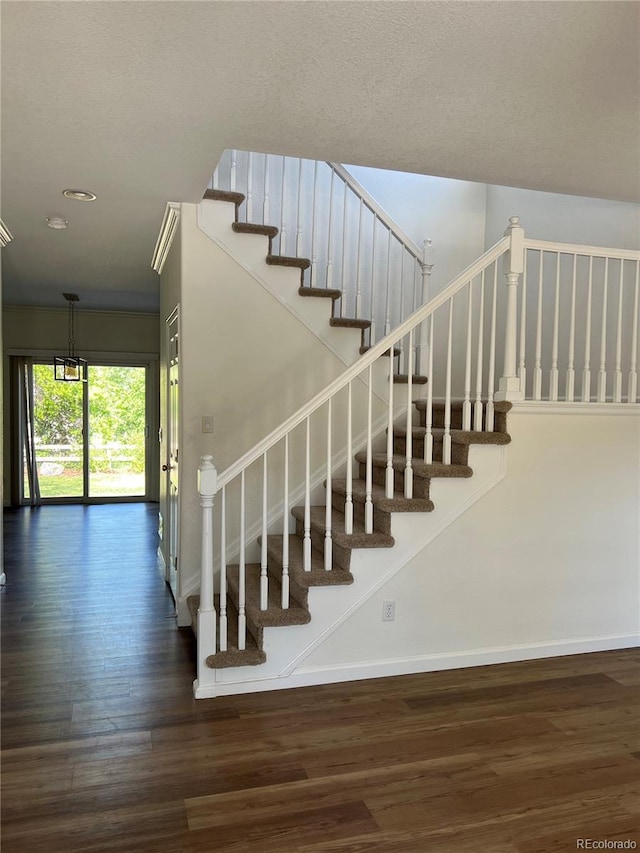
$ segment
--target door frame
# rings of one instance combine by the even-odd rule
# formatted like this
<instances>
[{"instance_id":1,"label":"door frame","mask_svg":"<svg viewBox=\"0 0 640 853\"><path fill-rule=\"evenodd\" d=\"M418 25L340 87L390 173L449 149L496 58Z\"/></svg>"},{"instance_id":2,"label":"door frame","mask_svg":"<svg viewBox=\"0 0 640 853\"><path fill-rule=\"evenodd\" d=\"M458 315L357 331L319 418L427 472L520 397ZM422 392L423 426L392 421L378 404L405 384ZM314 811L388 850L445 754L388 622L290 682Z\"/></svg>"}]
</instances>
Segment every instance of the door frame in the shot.
<instances>
[{"instance_id":1,"label":"door frame","mask_svg":"<svg viewBox=\"0 0 640 853\"><path fill-rule=\"evenodd\" d=\"M181 313L179 302L166 318L164 323L163 358L162 369L164 373L163 392L160 433L161 441L161 461L163 466L160 504L161 526L161 550L164 566L165 579L170 588L177 604L179 597L180 532L180 504L179 499L182 483L179 460L177 469L176 488L178 498L174 509L176 514L172 524L171 492L172 478L171 466L172 462L171 456L174 434L178 451L181 443L181 397L178 395L178 411L174 412L175 422L172 433L172 416L171 372L173 357L172 341L175 333L177 341L176 353L178 382L178 389L182 384L181 333ZM176 563L175 570L172 564L172 551L174 552Z\"/></svg>"},{"instance_id":2,"label":"door frame","mask_svg":"<svg viewBox=\"0 0 640 853\"><path fill-rule=\"evenodd\" d=\"M158 435L159 412L158 390L159 358L157 353L120 353L88 351L83 354L92 366L119 366L146 367L146 429L145 452L145 496L68 497L42 498L42 504L82 504L87 505L109 503L152 502L158 500L159 486L159 445L154 439ZM11 397L10 403L11 413L9 440L11 458L10 473L11 477L10 492L13 506L26 503L22 498L24 494L22 447L22 430L19 412L20 401L17 395L17 383L12 375L10 379ZM36 363L53 364L53 357L58 354L58 350L8 349L5 356L29 356ZM86 440L83 444L85 494L88 495L88 479L89 473L87 461L88 447ZM86 425L88 410L88 392L83 394L83 417Z\"/></svg>"}]
</instances>

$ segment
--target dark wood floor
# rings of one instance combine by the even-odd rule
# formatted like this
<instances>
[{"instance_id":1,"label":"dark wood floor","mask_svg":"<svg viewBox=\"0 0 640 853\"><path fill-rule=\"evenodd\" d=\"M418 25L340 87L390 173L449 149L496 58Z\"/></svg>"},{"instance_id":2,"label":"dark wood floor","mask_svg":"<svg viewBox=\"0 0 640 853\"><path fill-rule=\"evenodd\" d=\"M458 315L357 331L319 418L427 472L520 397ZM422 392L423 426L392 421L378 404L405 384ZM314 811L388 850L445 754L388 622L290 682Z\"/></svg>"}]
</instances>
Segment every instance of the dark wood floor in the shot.
<instances>
[{"instance_id":1,"label":"dark wood floor","mask_svg":"<svg viewBox=\"0 0 640 853\"><path fill-rule=\"evenodd\" d=\"M81 853L87 851L278 853L557 853L579 849L577 839L640 842L639 654L632 650L201 701L191 699L195 648L190 632L176 630L170 596L155 566L157 507L151 503L101 506L54 506L5 512L6 587L2 590L2 853Z\"/></svg>"}]
</instances>

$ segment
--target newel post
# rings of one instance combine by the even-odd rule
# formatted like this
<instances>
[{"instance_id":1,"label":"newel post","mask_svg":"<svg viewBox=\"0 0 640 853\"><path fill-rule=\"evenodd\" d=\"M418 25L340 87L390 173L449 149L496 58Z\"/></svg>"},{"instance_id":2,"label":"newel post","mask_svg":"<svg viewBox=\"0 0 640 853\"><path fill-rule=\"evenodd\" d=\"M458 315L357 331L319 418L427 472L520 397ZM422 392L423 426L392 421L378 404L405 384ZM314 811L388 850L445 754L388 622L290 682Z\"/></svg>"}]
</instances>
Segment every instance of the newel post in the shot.
<instances>
[{"instance_id":1,"label":"newel post","mask_svg":"<svg viewBox=\"0 0 640 853\"><path fill-rule=\"evenodd\" d=\"M421 295L421 306L427 304L431 297L431 276L434 263L432 241L430 238L423 241L423 249L421 265L422 292ZM415 366L415 370L416 374L421 374L426 368L429 362L429 352L430 342L428 339L428 321L423 321L420 325L417 331L418 338L417 345L417 362Z\"/></svg>"},{"instance_id":2,"label":"newel post","mask_svg":"<svg viewBox=\"0 0 640 853\"><path fill-rule=\"evenodd\" d=\"M200 500L202 523L201 558L200 597L197 621L198 659L198 677L202 681L202 674L206 669L206 658L216 652L216 612L214 606L213 532L213 513L214 501L217 489L217 472L210 455L204 455L201 460L198 472L198 489Z\"/></svg>"},{"instance_id":3,"label":"newel post","mask_svg":"<svg viewBox=\"0 0 640 853\"><path fill-rule=\"evenodd\" d=\"M504 271L507 287L507 300L505 334L503 374L499 381L499 389L493 398L497 401L511 401L524 399L524 394L517 371L517 305L519 280L524 270L525 251L524 240L524 231L520 224L519 216L511 216L505 235L510 238L509 248L504 257Z\"/></svg>"}]
</instances>

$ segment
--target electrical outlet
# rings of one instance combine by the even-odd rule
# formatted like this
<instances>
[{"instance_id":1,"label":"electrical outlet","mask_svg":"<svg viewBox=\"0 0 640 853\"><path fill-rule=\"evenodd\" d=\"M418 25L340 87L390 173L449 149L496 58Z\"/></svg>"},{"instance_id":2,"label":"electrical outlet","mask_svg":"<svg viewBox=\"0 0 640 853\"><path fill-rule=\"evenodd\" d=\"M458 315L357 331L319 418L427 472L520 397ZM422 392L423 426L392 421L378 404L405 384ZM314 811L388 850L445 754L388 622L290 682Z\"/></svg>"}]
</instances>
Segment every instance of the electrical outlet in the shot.
<instances>
[{"instance_id":1,"label":"electrical outlet","mask_svg":"<svg viewBox=\"0 0 640 853\"><path fill-rule=\"evenodd\" d=\"M202 416L202 433L213 433L213 416Z\"/></svg>"},{"instance_id":2,"label":"electrical outlet","mask_svg":"<svg viewBox=\"0 0 640 853\"><path fill-rule=\"evenodd\" d=\"M395 601L391 600L383 601L382 610L382 621L394 621L395 617Z\"/></svg>"}]
</instances>

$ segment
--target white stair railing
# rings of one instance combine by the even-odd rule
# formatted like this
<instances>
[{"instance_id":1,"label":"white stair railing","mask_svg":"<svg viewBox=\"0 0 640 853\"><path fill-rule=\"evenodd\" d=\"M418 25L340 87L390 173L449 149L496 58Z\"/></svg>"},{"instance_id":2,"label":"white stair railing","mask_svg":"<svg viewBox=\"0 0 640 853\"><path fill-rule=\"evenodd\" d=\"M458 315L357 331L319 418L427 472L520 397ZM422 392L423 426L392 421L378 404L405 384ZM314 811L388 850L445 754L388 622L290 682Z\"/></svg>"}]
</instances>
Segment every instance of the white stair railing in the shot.
<instances>
[{"instance_id":1,"label":"white stair railing","mask_svg":"<svg viewBox=\"0 0 640 853\"><path fill-rule=\"evenodd\" d=\"M234 150L226 150L209 184L211 189L241 192L246 198L239 210L240 221L278 226L279 232L272 244L273 254L308 258L312 263L305 282L306 286L338 291L342 294L335 303L338 317L369 320L371 324L368 334L369 346L388 333L429 299L429 283L433 264L430 240L425 240L422 248L418 247L341 164ZM420 373L420 360L426 365L424 336L417 332L414 350L401 353L399 367L404 371L409 360L413 360L413 371Z\"/></svg>"},{"instance_id":2,"label":"white stair railing","mask_svg":"<svg viewBox=\"0 0 640 853\"><path fill-rule=\"evenodd\" d=\"M508 234L437 296L407 318L338 378L218 477L216 485L222 496L215 524L212 502L206 502L207 528L219 531L217 560L208 551L202 562L203 577L207 574L203 619L211 624L206 632L199 618L199 631L207 634L208 654L226 650L221 637L215 637L215 614L211 616L212 589L210 580L214 575L214 564L220 566L220 609L226 605L230 554L239 554L237 579L233 568L237 602L237 649L247 648L250 641L246 622L247 588L252 588L262 610L268 609L270 584L282 586L282 606L287 608L290 532L293 506L298 535L290 540L304 571L333 570L333 532L351 533L356 527L367 535L373 534L374 503L373 484L378 481L389 498L398 492L409 498L413 495L413 367L410 361L406 386L394 386L391 365L388 400L384 404L372 394L372 363L403 341L410 352L416 332L423 327L427 328L430 372L423 459L428 465L435 460L451 465L452 400L455 393L470 388L472 375L476 383L474 429L492 429L492 400L500 393L493 386L494 374L482 366L496 363L496 314L501 314L497 289L487 295L486 280L497 283L499 258L507 257L507 275L511 274L508 251L519 225L512 223ZM339 463L346 472L346 492L337 529L331 480ZM364 493L358 504L354 495L353 451L363 447L360 475ZM399 456L393 453L395 424L401 423L407 434L406 452ZM460 360L453 345L458 333L474 339ZM262 542L255 548L255 564L243 539L253 530ZM264 539L271 533L270 542L281 539L276 567ZM478 308L470 319L466 307L471 293ZM435 427L435 412L444 408L443 426ZM505 329L505 339L515 339L516 328ZM297 472L295 489L291 489L291 473ZM478 365L475 354L482 349L482 364ZM198 661L205 667L207 655L201 654ZM205 472L212 463L203 459ZM322 480L326 481L326 493L322 493ZM389 430L384 442L384 426Z\"/></svg>"},{"instance_id":3,"label":"white stair railing","mask_svg":"<svg viewBox=\"0 0 640 853\"><path fill-rule=\"evenodd\" d=\"M527 400L557 402L637 403L638 308L640 281L640 252L526 239L524 275L520 305L518 376Z\"/></svg>"}]
</instances>

